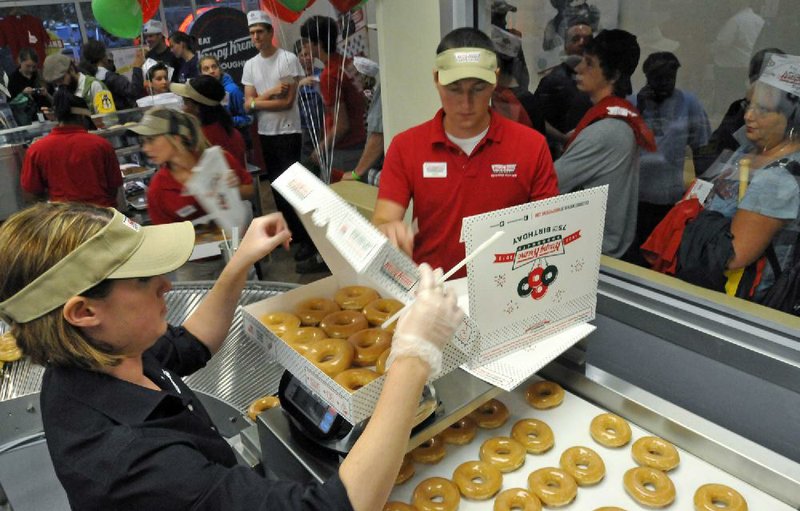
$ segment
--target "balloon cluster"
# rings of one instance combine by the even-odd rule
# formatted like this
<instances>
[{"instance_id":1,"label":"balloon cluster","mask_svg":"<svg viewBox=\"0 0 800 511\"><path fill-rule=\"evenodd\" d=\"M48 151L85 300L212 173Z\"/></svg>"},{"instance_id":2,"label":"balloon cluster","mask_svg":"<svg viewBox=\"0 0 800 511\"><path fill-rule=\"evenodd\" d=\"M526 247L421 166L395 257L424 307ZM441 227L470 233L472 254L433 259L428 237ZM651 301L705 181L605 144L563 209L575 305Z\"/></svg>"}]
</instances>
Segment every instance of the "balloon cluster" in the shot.
<instances>
[{"instance_id":1,"label":"balloon cluster","mask_svg":"<svg viewBox=\"0 0 800 511\"><path fill-rule=\"evenodd\" d=\"M293 23L298 20L304 11L316 1L314 0L260 0L261 8L280 20L289 23ZM368 1L366 0L329 0L332 5L339 11L344 13L360 7Z\"/></svg>"},{"instance_id":2,"label":"balloon cluster","mask_svg":"<svg viewBox=\"0 0 800 511\"><path fill-rule=\"evenodd\" d=\"M91 4L94 17L98 24L107 32L118 37L127 38L134 38L141 33L142 24L152 18L158 10L160 0L92 0Z\"/></svg>"}]
</instances>

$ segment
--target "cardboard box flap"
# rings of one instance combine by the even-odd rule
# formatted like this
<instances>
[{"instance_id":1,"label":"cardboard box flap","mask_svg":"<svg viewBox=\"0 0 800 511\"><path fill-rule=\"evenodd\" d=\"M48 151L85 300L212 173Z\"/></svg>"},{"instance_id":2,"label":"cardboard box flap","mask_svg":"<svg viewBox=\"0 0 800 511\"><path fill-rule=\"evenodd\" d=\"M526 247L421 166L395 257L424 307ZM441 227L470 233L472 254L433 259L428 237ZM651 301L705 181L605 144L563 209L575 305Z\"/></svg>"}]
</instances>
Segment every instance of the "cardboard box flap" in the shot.
<instances>
[{"instance_id":1,"label":"cardboard box flap","mask_svg":"<svg viewBox=\"0 0 800 511\"><path fill-rule=\"evenodd\" d=\"M473 367L495 360L547 338L578 324L594 319L608 187L603 186L465 218L463 224L465 247L468 253L499 230L506 232L488 251L468 263L468 290L470 314L480 329L479 356L471 357Z\"/></svg>"}]
</instances>

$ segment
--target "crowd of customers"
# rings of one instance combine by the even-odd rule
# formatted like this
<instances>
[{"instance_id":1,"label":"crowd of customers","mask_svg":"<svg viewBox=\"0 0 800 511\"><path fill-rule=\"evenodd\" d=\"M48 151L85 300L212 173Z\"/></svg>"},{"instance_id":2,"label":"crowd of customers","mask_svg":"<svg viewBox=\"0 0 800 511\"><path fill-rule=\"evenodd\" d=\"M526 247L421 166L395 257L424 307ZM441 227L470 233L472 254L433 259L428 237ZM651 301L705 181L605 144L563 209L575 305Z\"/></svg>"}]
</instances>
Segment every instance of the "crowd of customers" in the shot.
<instances>
[{"instance_id":1,"label":"crowd of customers","mask_svg":"<svg viewBox=\"0 0 800 511\"><path fill-rule=\"evenodd\" d=\"M680 62L675 54L664 50L643 56L635 35L622 30L598 30L595 22L575 12L560 21L563 61L542 74L533 91L518 78L519 42L498 15L490 38L473 40L493 55L495 80L477 80L471 95L489 91L487 126L465 141L445 129L445 134L469 160L477 158L482 139L492 140L498 115L543 136L559 194L606 184L610 187L602 253L734 294L760 300L780 273L793 262L800 222L800 184L797 171L796 92L761 79L763 68L774 55L800 61L776 48L766 48L752 55L747 93L731 104L718 128L713 131L704 106L693 92L677 87ZM400 194L394 168L399 154L385 158L379 64L364 57L340 54L338 24L331 18L315 15L304 22L292 51L277 47L271 18L263 11L250 11L247 16L250 39L258 53L245 63L240 83L223 71L216 56L198 53L193 37L178 30L167 37L160 22L151 20L142 29L148 49L135 54L130 79L117 73L104 43L92 40L83 45L79 64L60 54L48 56L40 68L36 52L22 48L9 84L12 96L23 94L45 112L54 108L59 125L52 139L73 131L87 140L81 112L99 113L108 97L118 110L135 106L140 99L170 93L180 98L184 112L197 119L202 132L187 145L171 144L180 160L198 157L206 143L222 147L239 170L255 157L265 165L264 179L271 181L298 160L327 180L358 180L380 186L379 223L393 223L415 193ZM326 266L291 206L276 194L277 208L283 213L300 249L295 252L298 272L322 271ZM31 161L26 163L26 188L31 194L63 201L70 197L62 188L44 186L47 175ZM687 218L686 200L691 198L687 166L708 183L709 197ZM713 211L729 221L723 225L728 242L703 238L701 227ZM465 81L440 82L438 87L443 107L440 122L447 124L448 95L458 94ZM174 190L180 190L179 162L161 158L157 184L169 174ZM160 201L153 193L152 218L174 222L174 215L158 213ZM634 92L630 77L640 67L647 83ZM115 192L110 183L99 203L116 204ZM700 253L717 255L713 262L688 261ZM63 109L67 91L71 102L82 101L80 108ZM691 227L674 231L676 216ZM47 144L44 140L32 153L39 159ZM403 231L391 235L410 247ZM663 253L667 237L672 240L673 252ZM388 165L390 178L381 182L381 171ZM747 182L742 182L741 165L748 166ZM53 105L57 90L62 106ZM420 225L427 225L431 219L418 218ZM751 290L743 293L742 278Z\"/></svg>"}]
</instances>

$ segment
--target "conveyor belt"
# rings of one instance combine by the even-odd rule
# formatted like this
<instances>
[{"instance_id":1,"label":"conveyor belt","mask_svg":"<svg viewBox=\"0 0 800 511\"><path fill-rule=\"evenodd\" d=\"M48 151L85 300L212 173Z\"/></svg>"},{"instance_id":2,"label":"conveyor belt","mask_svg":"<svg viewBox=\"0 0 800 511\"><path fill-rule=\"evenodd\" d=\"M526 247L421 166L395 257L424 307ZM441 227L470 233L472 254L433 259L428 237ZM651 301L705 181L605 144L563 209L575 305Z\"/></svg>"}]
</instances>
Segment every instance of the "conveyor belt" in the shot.
<instances>
[{"instance_id":1,"label":"conveyor belt","mask_svg":"<svg viewBox=\"0 0 800 511\"><path fill-rule=\"evenodd\" d=\"M500 394L497 398L509 408L510 418L502 427L492 430L478 429L478 434L472 442L463 446L446 445L447 454L443 460L434 465L415 464L415 474L412 479L394 489L389 499L410 502L414 487L423 479L436 476L451 479L453 471L460 463L479 459L480 446L485 440L497 436L509 436L514 422L524 418L534 418L545 421L553 429L556 445L547 452L539 455L527 454L524 465L516 470L503 475L502 489L527 488L527 477L534 470L545 467L558 467L561 454L567 448L578 445L589 447L603 458L606 468L606 477L598 485L579 488L576 500L564 508L571 511L591 511L602 506L617 506L628 510L649 509L636 503L624 490L622 480L625 471L636 466L631 456L631 443L637 439L652 434L632 423L633 441L626 446L616 449L606 448L596 443L589 434L589 426L593 417L606 411L567 391L561 406L548 410L536 410L528 405L524 397L526 383L512 392ZM746 498L750 510L789 511L793 508L749 484L731 475L680 448L681 464L669 474L676 488L676 501L668 508L678 510L693 509L692 500L695 491L701 484L720 483L733 487ZM473 501L462 498L459 509L463 511L491 509L492 501Z\"/></svg>"}]
</instances>

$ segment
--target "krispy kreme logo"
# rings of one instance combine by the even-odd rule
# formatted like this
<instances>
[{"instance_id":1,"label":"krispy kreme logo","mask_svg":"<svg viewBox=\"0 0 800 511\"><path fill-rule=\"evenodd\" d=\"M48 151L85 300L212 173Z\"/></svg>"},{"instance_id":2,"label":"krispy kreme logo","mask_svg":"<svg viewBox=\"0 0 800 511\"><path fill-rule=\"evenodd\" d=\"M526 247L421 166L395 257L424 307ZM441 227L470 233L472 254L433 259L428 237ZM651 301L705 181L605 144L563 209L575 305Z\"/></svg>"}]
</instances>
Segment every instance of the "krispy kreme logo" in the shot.
<instances>
[{"instance_id":1,"label":"krispy kreme logo","mask_svg":"<svg viewBox=\"0 0 800 511\"><path fill-rule=\"evenodd\" d=\"M481 54L480 52L455 52L454 56L456 63L461 64L475 64L480 62Z\"/></svg>"},{"instance_id":2,"label":"krispy kreme logo","mask_svg":"<svg viewBox=\"0 0 800 511\"><path fill-rule=\"evenodd\" d=\"M416 281L409 275L393 263L387 260L382 267L382 271L396 282L407 291L412 288Z\"/></svg>"},{"instance_id":3,"label":"krispy kreme logo","mask_svg":"<svg viewBox=\"0 0 800 511\"><path fill-rule=\"evenodd\" d=\"M563 255L565 252L565 246L579 239L581 235L580 230L565 237L561 235L555 235L518 246L514 252L508 253L495 254L495 264L500 264L509 262L513 263L512 270L532 263L538 259L558 255Z\"/></svg>"},{"instance_id":4,"label":"krispy kreme logo","mask_svg":"<svg viewBox=\"0 0 800 511\"><path fill-rule=\"evenodd\" d=\"M800 73L788 70L779 76L779 80L783 82L790 83L796 85L800 85Z\"/></svg>"}]
</instances>

